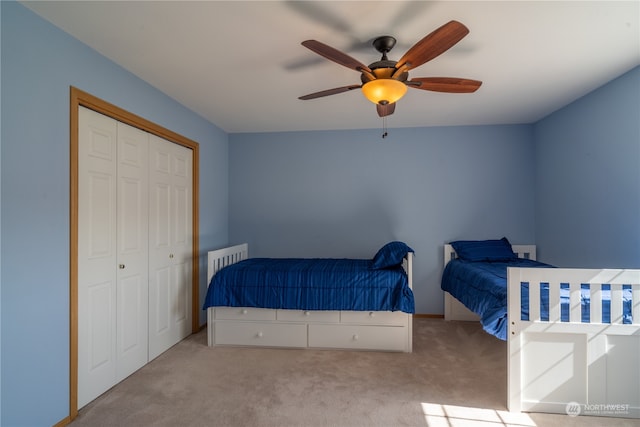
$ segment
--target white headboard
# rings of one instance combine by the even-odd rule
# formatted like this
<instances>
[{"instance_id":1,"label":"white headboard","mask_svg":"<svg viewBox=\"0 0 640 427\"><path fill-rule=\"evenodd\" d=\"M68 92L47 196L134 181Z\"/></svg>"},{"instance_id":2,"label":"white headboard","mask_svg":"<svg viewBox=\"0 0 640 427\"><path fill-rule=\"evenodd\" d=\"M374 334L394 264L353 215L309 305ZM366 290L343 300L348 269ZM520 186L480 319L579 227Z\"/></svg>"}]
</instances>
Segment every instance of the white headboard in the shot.
<instances>
[{"instance_id":1,"label":"white headboard","mask_svg":"<svg viewBox=\"0 0 640 427\"><path fill-rule=\"evenodd\" d=\"M523 258L527 259L536 260L536 245L512 245L513 251L517 254L519 258ZM448 262L457 257L456 252L450 244L444 244L444 265L446 266Z\"/></svg>"},{"instance_id":2,"label":"white headboard","mask_svg":"<svg viewBox=\"0 0 640 427\"><path fill-rule=\"evenodd\" d=\"M207 259L207 285L209 284L214 274L222 268L226 266L248 258L248 243L237 245L208 252Z\"/></svg>"}]
</instances>

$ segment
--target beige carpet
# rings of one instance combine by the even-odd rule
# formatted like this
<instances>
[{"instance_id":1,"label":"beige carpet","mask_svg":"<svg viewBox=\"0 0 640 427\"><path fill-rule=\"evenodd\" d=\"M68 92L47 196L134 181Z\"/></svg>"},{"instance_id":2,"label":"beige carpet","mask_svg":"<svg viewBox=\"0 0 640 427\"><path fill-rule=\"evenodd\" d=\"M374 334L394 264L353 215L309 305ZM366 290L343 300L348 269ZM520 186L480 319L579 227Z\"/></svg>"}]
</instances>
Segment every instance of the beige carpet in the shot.
<instances>
[{"instance_id":1,"label":"beige carpet","mask_svg":"<svg viewBox=\"0 0 640 427\"><path fill-rule=\"evenodd\" d=\"M448 322L432 319L414 319L414 352L410 354L374 352L206 347L206 330L189 337L82 409L71 426L278 426L381 426L458 427L557 426L640 426L640 420L544 414L512 414L506 411L506 344L483 332L476 322Z\"/></svg>"}]
</instances>

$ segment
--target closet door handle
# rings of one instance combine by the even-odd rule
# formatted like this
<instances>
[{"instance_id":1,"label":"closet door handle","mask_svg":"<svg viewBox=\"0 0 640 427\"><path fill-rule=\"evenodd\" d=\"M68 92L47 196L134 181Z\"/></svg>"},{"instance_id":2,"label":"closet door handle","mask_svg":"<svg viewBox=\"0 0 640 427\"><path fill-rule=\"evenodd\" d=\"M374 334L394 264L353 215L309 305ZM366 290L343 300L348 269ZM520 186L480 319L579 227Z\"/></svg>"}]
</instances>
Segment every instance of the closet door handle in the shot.
<instances>
[{"instance_id":1,"label":"closet door handle","mask_svg":"<svg viewBox=\"0 0 640 427\"><path fill-rule=\"evenodd\" d=\"M170 254L169 257L170 259L174 258L174 254Z\"/></svg>"},{"instance_id":2,"label":"closet door handle","mask_svg":"<svg viewBox=\"0 0 640 427\"><path fill-rule=\"evenodd\" d=\"M123 264L119 264L119 269L125 269L125 265Z\"/></svg>"}]
</instances>

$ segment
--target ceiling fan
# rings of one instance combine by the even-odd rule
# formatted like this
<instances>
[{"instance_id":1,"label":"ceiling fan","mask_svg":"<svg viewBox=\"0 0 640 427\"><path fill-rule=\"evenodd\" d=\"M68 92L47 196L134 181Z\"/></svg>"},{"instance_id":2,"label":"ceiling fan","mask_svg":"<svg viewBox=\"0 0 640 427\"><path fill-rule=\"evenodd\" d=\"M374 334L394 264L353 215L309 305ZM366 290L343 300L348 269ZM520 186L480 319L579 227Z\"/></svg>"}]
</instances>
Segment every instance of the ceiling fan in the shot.
<instances>
[{"instance_id":1,"label":"ceiling fan","mask_svg":"<svg viewBox=\"0 0 640 427\"><path fill-rule=\"evenodd\" d=\"M372 42L375 49L382 54L382 60L366 65L346 54L334 48L315 40L305 40L302 45L322 56L341 65L361 73L361 84L349 85L317 92L299 97L302 101L341 93L361 88L366 98L376 104L377 112L380 117L390 116L395 110L395 104L406 92L408 87L439 92L456 93L471 93L476 91L483 82L475 80L447 77L418 77L409 79L408 71L421 65L435 58L452 47L469 33L468 28L459 22L452 20L429 34L412 46L398 62L387 59L387 54L395 45L396 39L390 36L382 36L377 38Z\"/></svg>"}]
</instances>

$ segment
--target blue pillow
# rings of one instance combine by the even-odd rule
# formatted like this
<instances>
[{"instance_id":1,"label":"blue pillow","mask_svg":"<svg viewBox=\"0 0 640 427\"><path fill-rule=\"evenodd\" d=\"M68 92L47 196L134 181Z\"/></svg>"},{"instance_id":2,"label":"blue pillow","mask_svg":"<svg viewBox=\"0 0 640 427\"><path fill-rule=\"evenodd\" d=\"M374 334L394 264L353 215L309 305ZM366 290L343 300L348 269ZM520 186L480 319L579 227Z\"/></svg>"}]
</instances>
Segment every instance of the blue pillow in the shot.
<instances>
[{"instance_id":1,"label":"blue pillow","mask_svg":"<svg viewBox=\"0 0 640 427\"><path fill-rule=\"evenodd\" d=\"M404 258L408 252L413 252L415 251L404 243L399 241L395 241L388 243L378 250L372 261L372 269L383 269L398 266L402 264Z\"/></svg>"},{"instance_id":2,"label":"blue pillow","mask_svg":"<svg viewBox=\"0 0 640 427\"><path fill-rule=\"evenodd\" d=\"M450 243L456 252L459 258L468 261L506 261L518 258L513 251L510 243L505 236L501 239L497 240L469 241L455 241Z\"/></svg>"}]
</instances>

